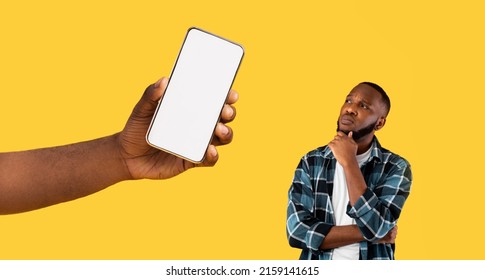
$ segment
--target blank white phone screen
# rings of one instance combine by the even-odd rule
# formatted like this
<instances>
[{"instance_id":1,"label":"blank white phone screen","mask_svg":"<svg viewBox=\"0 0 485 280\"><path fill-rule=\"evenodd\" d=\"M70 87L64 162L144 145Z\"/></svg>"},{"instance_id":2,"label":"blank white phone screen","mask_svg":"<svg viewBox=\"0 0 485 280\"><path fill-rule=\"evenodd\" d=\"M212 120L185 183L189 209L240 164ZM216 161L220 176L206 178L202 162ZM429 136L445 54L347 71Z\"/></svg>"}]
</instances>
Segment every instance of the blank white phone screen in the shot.
<instances>
[{"instance_id":1,"label":"blank white phone screen","mask_svg":"<svg viewBox=\"0 0 485 280\"><path fill-rule=\"evenodd\" d=\"M158 106L147 134L147 141L150 145L196 163L203 161L205 153L210 142L224 104L242 59L244 52L243 48L239 45L209 33L196 28L190 28L187 34L172 72L164 95Z\"/></svg>"}]
</instances>

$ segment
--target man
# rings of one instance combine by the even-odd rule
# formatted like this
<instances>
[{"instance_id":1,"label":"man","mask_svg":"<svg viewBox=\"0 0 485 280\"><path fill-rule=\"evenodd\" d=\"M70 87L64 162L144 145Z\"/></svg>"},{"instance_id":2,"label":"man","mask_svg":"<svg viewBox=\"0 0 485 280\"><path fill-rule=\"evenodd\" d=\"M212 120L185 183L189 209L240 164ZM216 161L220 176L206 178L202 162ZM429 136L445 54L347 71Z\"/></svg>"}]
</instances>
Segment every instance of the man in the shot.
<instances>
[{"instance_id":1,"label":"man","mask_svg":"<svg viewBox=\"0 0 485 280\"><path fill-rule=\"evenodd\" d=\"M167 79L163 78L154 84L149 86L136 106L122 131L113 135L85 142L58 147L18 152L0 153L0 214L6 214L24 212L79 198L94 193L123 180L132 180L145 178L152 179L166 179L177 175L192 167L201 166L212 166L218 161L218 154L215 146L227 144L232 141L233 134L231 128L224 124L235 119L235 109L232 105L238 100L237 92L231 90L228 99L221 113L221 122L216 125L214 140L208 148L205 159L202 163L197 165L149 146L145 140L145 136L158 103L164 92L167 85Z\"/></svg>"},{"instance_id":2,"label":"man","mask_svg":"<svg viewBox=\"0 0 485 280\"><path fill-rule=\"evenodd\" d=\"M302 158L295 172L293 182L289 191L289 201L287 211L287 236L291 246L302 249L300 259L394 259L394 242L397 232L396 224L405 201L409 194L412 180L410 165L405 159L383 148L373 134L384 127L390 108L390 101L385 91L378 85L370 82L363 82L354 87L347 96L341 109L337 124L337 134L327 145L311 151Z\"/></svg>"}]
</instances>

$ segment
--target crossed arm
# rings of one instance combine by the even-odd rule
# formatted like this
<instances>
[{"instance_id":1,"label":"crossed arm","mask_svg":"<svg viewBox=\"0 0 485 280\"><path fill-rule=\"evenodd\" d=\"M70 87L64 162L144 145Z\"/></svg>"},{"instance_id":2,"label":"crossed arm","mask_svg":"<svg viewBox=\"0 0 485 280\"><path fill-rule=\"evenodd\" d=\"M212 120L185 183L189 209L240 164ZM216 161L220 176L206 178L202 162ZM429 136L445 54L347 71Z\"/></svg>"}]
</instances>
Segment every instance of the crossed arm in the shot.
<instances>
[{"instance_id":1,"label":"crossed arm","mask_svg":"<svg viewBox=\"0 0 485 280\"><path fill-rule=\"evenodd\" d=\"M327 249L331 249L360 242L366 240L357 225L346 225L344 226L333 226L328 233L326 237L320 246L320 249L324 250ZM397 226L396 224L384 237L377 241L377 243L387 243L394 244L397 236Z\"/></svg>"},{"instance_id":2,"label":"crossed arm","mask_svg":"<svg viewBox=\"0 0 485 280\"><path fill-rule=\"evenodd\" d=\"M216 127L214 140L208 148L204 162L197 165L151 147L146 143L145 135L157 105L165 90L167 83L167 78L162 78L158 82L147 87L141 99L136 105L123 130L115 134L94 140L57 147L18 152L0 153L0 214L7 214L28 211L79 198L99 191L120 181L146 178L151 179L166 179L177 175L191 168L199 166L212 166L218 161L218 153L215 146L226 144L232 142L233 132L225 123L231 122L235 117L235 109L232 104L238 100L238 94L231 90L227 102L222 110L221 121Z\"/></svg>"},{"instance_id":3,"label":"crossed arm","mask_svg":"<svg viewBox=\"0 0 485 280\"><path fill-rule=\"evenodd\" d=\"M309 185L305 183L309 177L305 178L300 177L301 170L297 169L296 173L296 177L289 192L289 201L287 217L287 228L288 238L291 246L299 248L307 247L314 251L331 249L367 240L364 235L359 225L351 225L337 226L333 224L331 214L327 212L323 214L324 217L317 218L314 213L321 210L316 210L314 207L315 202L314 197L316 196ZM397 235L397 225L392 228L385 233L382 237L375 240L374 243L394 243Z\"/></svg>"}]
</instances>

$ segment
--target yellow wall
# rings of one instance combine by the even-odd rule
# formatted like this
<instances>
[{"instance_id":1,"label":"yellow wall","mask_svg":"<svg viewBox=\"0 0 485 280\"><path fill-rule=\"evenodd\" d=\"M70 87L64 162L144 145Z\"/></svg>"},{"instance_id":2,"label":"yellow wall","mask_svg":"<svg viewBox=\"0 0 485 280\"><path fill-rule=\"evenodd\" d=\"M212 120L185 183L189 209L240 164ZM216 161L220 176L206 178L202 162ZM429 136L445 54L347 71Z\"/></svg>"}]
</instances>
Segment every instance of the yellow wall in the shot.
<instances>
[{"instance_id":1,"label":"yellow wall","mask_svg":"<svg viewBox=\"0 0 485 280\"><path fill-rule=\"evenodd\" d=\"M285 232L287 193L295 168L301 156L313 148L326 144L334 135L337 116L345 96L356 83L366 80L378 83L389 93L393 106L385 128L377 133L382 145L407 158L412 163L414 180L412 192L401 217L397 242L397 259L485 259L484 229L481 225L485 182L481 179L483 163L483 88L485 5L475 1L408 1L398 4L386 1L172 1L3 1L0 5L0 151L22 150L66 144L108 135L120 130L147 85L170 73L187 28L197 26L245 45L246 54L234 86L241 96L237 106L238 117L232 125L236 134L232 144L219 149L221 157L217 167L193 170L174 179L163 181L140 180L121 183L89 197L28 213L0 217L0 259L297 259L299 251L288 247Z\"/></svg>"}]
</instances>

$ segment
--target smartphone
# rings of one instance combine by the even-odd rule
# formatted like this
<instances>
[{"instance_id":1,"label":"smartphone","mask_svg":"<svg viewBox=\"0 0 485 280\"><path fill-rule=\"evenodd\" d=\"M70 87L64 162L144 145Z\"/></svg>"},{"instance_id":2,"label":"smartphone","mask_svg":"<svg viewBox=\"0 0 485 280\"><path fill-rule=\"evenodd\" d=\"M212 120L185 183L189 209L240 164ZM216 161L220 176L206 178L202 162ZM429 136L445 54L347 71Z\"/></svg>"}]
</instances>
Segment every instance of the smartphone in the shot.
<instances>
[{"instance_id":1,"label":"smartphone","mask_svg":"<svg viewBox=\"0 0 485 280\"><path fill-rule=\"evenodd\" d=\"M244 50L242 46L223 38L200 29L193 27L188 30L169 79L167 87L154 115L146 137L149 145L195 163L199 163L203 161L207 149L212 139L215 128L220 117L221 112L233 83L244 54Z\"/></svg>"}]
</instances>

